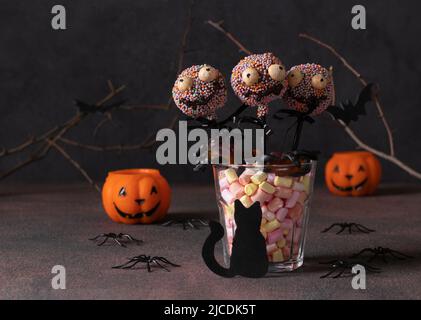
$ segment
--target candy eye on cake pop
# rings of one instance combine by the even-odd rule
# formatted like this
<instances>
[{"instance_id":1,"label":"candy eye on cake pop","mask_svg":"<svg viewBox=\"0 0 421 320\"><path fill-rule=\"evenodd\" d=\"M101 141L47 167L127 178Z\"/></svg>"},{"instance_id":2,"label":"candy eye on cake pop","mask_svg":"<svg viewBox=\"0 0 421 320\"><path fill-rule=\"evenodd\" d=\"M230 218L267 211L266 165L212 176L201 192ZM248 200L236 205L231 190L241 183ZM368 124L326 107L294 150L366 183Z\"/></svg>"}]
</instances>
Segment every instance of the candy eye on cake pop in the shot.
<instances>
[{"instance_id":1,"label":"candy eye on cake pop","mask_svg":"<svg viewBox=\"0 0 421 320\"><path fill-rule=\"evenodd\" d=\"M315 116L320 114L326 110L333 102L334 91L333 84L330 72L325 68L317 64L303 64L292 67L287 73L288 82L288 89L283 97L289 108L304 114L311 116Z\"/></svg>"},{"instance_id":2,"label":"candy eye on cake pop","mask_svg":"<svg viewBox=\"0 0 421 320\"><path fill-rule=\"evenodd\" d=\"M272 101L282 96L287 87L287 83L285 79L286 72L281 60L271 53L266 53L262 54L254 54L246 57L239 62L233 69L231 77L231 84L235 93L245 105L258 107L257 114L258 118L262 118L266 116L268 112L268 104Z\"/></svg>"},{"instance_id":3,"label":"candy eye on cake pop","mask_svg":"<svg viewBox=\"0 0 421 320\"><path fill-rule=\"evenodd\" d=\"M227 92L224 79L221 73L215 68L209 65L205 64L203 65L195 65L188 68L181 72L174 84L172 91L174 101L178 108L186 115L194 119L205 118L208 120L216 120L216 110L220 108L225 104L227 96Z\"/></svg>"}]
</instances>

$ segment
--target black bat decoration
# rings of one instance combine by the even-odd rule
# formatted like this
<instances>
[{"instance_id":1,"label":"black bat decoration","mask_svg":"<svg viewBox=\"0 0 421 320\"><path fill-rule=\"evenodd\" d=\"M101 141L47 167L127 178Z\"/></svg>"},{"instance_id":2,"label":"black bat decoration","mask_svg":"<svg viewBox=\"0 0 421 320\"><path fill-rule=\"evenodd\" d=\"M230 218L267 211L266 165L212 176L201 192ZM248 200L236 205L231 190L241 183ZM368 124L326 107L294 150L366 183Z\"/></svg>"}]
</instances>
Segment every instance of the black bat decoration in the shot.
<instances>
[{"instance_id":1,"label":"black bat decoration","mask_svg":"<svg viewBox=\"0 0 421 320\"><path fill-rule=\"evenodd\" d=\"M341 120L347 125L352 121L357 121L360 115L366 115L366 111L365 107L366 103L372 101L374 97L377 93L378 89L377 85L370 83L363 88L354 104L349 100L343 102L338 106L329 106L326 111L332 115L336 120Z\"/></svg>"}]
</instances>

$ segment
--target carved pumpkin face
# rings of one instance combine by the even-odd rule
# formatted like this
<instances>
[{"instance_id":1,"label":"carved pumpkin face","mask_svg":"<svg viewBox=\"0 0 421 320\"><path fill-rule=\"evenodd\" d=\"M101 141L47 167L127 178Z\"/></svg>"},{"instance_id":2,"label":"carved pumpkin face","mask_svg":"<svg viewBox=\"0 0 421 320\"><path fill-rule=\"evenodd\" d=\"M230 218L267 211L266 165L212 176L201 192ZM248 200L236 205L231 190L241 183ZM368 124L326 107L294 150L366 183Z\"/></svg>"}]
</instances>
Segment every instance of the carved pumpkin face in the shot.
<instances>
[{"instance_id":1,"label":"carved pumpkin face","mask_svg":"<svg viewBox=\"0 0 421 320\"><path fill-rule=\"evenodd\" d=\"M327 162L325 170L325 179L328 189L334 194L342 196L360 196L372 194L376 189L380 181L381 175L381 166L379 161L372 153L364 151L351 151L349 152L343 152L335 153L329 161Z\"/></svg>"},{"instance_id":2,"label":"carved pumpkin face","mask_svg":"<svg viewBox=\"0 0 421 320\"><path fill-rule=\"evenodd\" d=\"M133 169L129 170L123 170L110 172L103 187L102 194L103 205L106 212L113 221L128 224L148 224L161 219L166 215L170 204L171 190L165 178L161 176L158 170L150 169Z\"/></svg>"}]
</instances>

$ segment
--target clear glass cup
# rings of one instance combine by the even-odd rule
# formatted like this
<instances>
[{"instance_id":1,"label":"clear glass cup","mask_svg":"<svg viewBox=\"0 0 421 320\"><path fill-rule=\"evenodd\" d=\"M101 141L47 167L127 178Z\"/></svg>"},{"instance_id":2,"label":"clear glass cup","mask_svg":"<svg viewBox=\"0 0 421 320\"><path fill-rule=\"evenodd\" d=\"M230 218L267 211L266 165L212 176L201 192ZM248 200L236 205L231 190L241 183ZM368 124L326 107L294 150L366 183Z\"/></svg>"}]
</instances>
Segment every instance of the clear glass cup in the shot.
<instances>
[{"instance_id":1,"label":"clear glass cup","mask_svg":"<svg viewBox=\"0 0 421 320\"><path fill-rule=\"evenodd\" d=\"M291 271L302 266L304 257L304 249L310 205L315 177L316 161L310 161L299 165L289 164L261 165L213 165L216 196L220 215L220 221L225 231L223 242L223 253L225 266L229 268L232 243L236 228L234 217L234 200L240 199L249 205L259 200L262 210L262 221L260 230L266 240L266 246L269 263L268 273Z\"/></svg>"}]
</instances>

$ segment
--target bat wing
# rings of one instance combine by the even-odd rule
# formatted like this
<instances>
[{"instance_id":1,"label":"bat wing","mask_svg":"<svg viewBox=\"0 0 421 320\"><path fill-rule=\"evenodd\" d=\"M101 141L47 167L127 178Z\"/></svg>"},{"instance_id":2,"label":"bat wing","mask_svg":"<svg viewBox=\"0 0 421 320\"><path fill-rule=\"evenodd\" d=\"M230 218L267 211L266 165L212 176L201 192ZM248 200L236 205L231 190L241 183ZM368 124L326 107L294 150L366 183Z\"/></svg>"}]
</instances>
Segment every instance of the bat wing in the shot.
<instances>
[{"instance_id":1,"label":"bat wing","mask_svg":"<svg viewBox=\"0 0 421 320\"><path fill-rule=\"evenodd\" d=\"M331 106L327 108L327 112L328 112L337 120L341 120L348 125L352 121L357 121L359 116L366 115L365 105L369 102L372 101L378 90L376 84L371 83L364 87L358 96L357 100L354 104L349 100L340 104L339 106Z\"/></svg>"}]
</instances>

